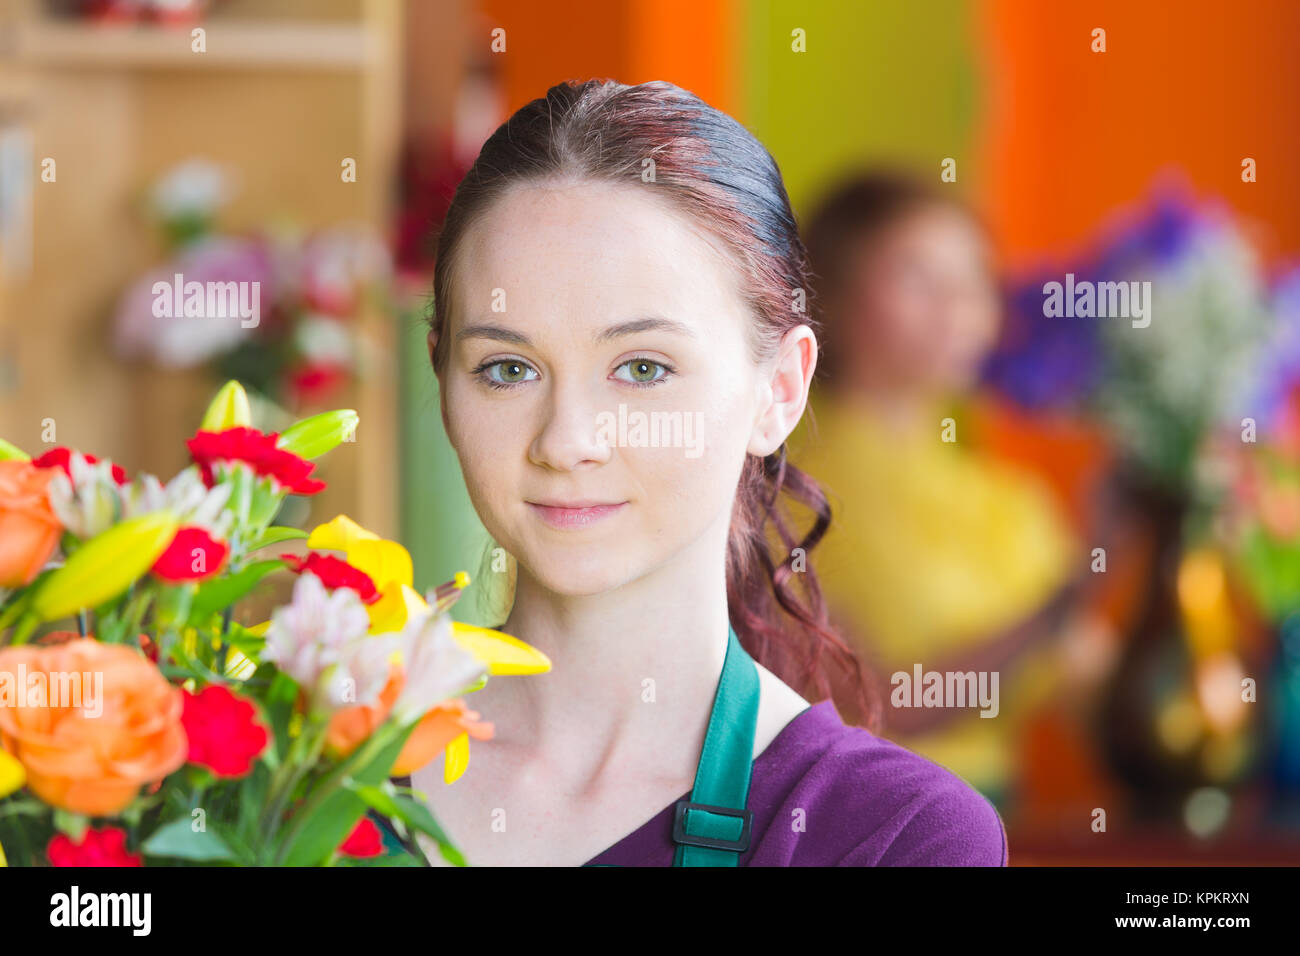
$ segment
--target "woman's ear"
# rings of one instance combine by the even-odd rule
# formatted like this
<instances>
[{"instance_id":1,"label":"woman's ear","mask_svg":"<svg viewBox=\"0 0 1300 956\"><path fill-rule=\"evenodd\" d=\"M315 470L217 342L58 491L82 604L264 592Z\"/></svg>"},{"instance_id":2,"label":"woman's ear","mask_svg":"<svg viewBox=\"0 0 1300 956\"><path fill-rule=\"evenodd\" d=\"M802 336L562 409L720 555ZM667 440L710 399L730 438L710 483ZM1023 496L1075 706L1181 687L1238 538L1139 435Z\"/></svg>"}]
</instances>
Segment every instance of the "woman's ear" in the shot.
<instances>
[{"instance_id":1,"label":"woman's ear","mask_svg":"<svg viewBox=\"0 0 1300 956\"><path fill-rule=\"evenodd\" d=\"M778 449L797 425L803 414L816 365L818 347L815 335L808 325L800 325L786 332L765 380L761 383L762 393L759 413L754 425L747 452L764 458Z\"/></svg>"},{"instance_id":2,"label":"woman's ear","mask_svg":"<svg viewBox=\"0 0 1300 956\"><path fill-rule=\"evenodd\" d=\"M438 337L436 329L431 327L427 335L428 350L430 363L432 367Z\"/></svg>"}]
</instances>

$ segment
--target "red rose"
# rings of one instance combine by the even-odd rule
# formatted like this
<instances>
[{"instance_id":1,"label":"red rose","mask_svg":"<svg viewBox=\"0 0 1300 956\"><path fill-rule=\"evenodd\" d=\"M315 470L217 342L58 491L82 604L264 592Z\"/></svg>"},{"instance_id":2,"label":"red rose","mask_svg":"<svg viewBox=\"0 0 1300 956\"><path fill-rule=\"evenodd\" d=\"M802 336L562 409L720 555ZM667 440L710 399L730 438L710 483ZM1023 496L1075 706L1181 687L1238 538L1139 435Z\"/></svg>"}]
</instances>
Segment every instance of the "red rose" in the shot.
<instances>
[{"instance_id":1,"label":"red rose","mask_svg":"<svg viewBox=\"0 0 1300 956\"><path fill-rule=\"evenodd\" d=\"M350 588L358 593L363 603L369 604L379 599L380 596L370 576L345 561L334 556L312 552L304 559L291 553L284 553L280 556L289 563L291 570L299 574L306 572L315 574L328 589L333 590L342 587Z\"/></svg>"},{"instance_id":2,"label":"red rose","mask_svg":"<svg viewBox=\"0 0 1300 956\"><path fill-rule=\"evenodd\" d=\"M183 726L189 741L188 762L206 767L220 777L241 777L251 770L253 760L263 752L268 742L267 730L256 721L256 709L251 702L233 693L226 687L214 684L205 688L197 695L184 690Z\"/></svg>"},{"instance_id":3,"label":"red rose","mask_svg":"<svg viewBox=\"0 0 1300 956\"><path fill-rule=\"evenodd\" d=\"M113 826L100 829L87 828L80 843L73 842L66 834L56 834L47 846L47 857L53 866L97 867L136 867L144 865L141 856L126 852L126 832Z\"/></svg>"},{"instance_id":4,"label":"red rose","mask_svg":"<svg viewBox=\"0 0 1300 956\"><path fill-rule=\"evenodd\" d=\"M198 526L187 526L179 529L169 546L156 561L151 570L159 577L170 582L181 582L202 580L218 573L229 551L227 544L211 537L207 530ZM196 571L194 567L196 555L195 550L202 554L202 571Z\"/></svg>"},{"instance_id":5,"label":"red rose","mask_svg":"<svg viewBox=\"0 0 1300 956\"><path fill-rule=\"evenodd\" d=\"M348 856L364 858L379 856L383 853L383 843L378 829L374 822L367 816L362 816L347 839L338 848L339 852Z\"/></svg>"},{"instance_id":6,"label":"red rose","mask_svg":"<svg viewBox=\"0 0 1300 956\"><path fill-rule=\"evenodd\" d=\"M40 468L58 467L62 469L71 482L72 476L69 463L72 450L63 446L59 446L46 452L31 462L33 466ZM124 469L119 465L113 464L111 470L114 481L119 485L127 484L127 476ZM88 464L95 464L100 460L92 455L82 453L85 460Z\"/></svg>"},{"instance_id":7,"label":"red rose","mask_svg":"<svg viewBox=\"0 0 1300 956\"><path fill-rule=\"evenodd\" d=\"M276 446L279 433L265 434L255 429L239 426L218 432L200 431L186 443L193 459L200 467L205 484L211 488L214 484L213 464L220 461L237 461L247 463L259 475L271 477L290 492L303 495L315 494L325 488L325 482L308 477L315 464Z\"/></svg>"}]
</instances>

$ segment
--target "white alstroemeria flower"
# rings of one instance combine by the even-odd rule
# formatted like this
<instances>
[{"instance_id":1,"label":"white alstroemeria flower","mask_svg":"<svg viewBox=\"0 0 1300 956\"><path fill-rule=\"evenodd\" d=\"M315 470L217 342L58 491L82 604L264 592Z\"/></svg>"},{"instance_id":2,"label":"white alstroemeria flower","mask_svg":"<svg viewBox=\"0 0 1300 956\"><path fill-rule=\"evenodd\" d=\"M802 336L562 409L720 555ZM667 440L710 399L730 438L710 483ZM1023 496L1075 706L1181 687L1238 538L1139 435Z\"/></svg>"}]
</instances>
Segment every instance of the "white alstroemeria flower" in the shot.
<instances>
[{"instance_id":1,"label":"white alstroemeria flower","mask_svg":"<svg viewBox=\"0 0 1300 956\"><path fill-rule=\"evenodd\" d=\"M389 633L377 635L368 634L349 640L340 650L338 662L325 670L315 700L319 706L331 712L346 707L375 703L389 680L392 660L397 649L396 634Z\"/></svg>"},{"instance_id":2,"label":"white alstroemeria flower","mask_svg":"<svg viewBox=\"0 0 1300 956\"><path fill-rule=\"evenodd\" d=\"M209 490L204 484L197 466L190 466L179 473L164 487L154 475L143 473L126 489L123 498L124 517L132 517L167 508L177 515L182 525L203 527L215 538L223 540L227 539L234 514L225 508L233 488L228 483L219 483Z\"/></svg>"},{"instance_id":3,"label":"white alstroemeria flower","mask_svg":"<svg viewBox=\"0 0 1300 956\"><path fill-rule=\"evenodd\" d=\"M397 635L405 677L403 687L392 709L392 716L403 726L419 719L436 705L458 694L481 679L487 672L486 666L457 643L452 634L452 619L446 611L436 613L430 610L412 614L403 630ZM436 595L431 591L425 596L431 606L436 605Z\"/></svg>"},{"instance_id":4,"label":"white alstroemeria flower","mask_svg":"<svg viewBox=\"0 0 1300 956\"><path fill-rule=\"evenodd\" d=\"M48 486L48 497L53 510L65 528L78 538L88 539L106 530L118 520L123 508L122 493L112 474L112 461L104 459L90 465L81 453L74 451L70 454L68 464L71 477L61 471L52 478Z\"/></svg>"},{"instance_id":5,"label":"white alstroemeria flower","mask_svg":"<svg viewBox=\"0 0 1300 956\"><path fill-rule=\"evenodd\" d=\"M374 661L363 655L361 661L351 643L368 636L370 621L366 608L354 590L341 587L330 594L315 573L303 572L296 581L291 602L273 612L261 658L274 663L301 686L316 704L327 705L330 693L320 694L325 673L337 674L336 665L346 660L360 672L376 666ZM340 688L335 696L344 695Z\"/></svg>"}]
</instances>

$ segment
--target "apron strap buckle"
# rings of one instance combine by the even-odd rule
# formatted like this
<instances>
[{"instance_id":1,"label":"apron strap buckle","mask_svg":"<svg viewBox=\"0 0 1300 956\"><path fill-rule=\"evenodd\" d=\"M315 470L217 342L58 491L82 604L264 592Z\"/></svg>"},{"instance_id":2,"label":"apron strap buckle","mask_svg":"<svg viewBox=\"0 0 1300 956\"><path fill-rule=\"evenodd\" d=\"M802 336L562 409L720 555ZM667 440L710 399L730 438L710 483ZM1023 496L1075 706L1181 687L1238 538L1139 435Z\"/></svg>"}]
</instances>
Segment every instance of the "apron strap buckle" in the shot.
<instances>
[{"instance_id":1,"label":"apron strap buckle","mask_svg":"<svg viewBox=\"0 0 1300 956\"><path fill-rule=\"evenodd\" d=\"M703 804L682 800L676 804L672 836L674 842L680 844L726 850L742 853L749 848L753 818L752 810ZM693 811L690 820L694 834L687 834L686 811ZM734 838L728 838L726 834L735 832L736 826L735 818L740 821L740 833ZM733 819L718 819L718 817L728 817Z\"/></svg>"}]
</instances>

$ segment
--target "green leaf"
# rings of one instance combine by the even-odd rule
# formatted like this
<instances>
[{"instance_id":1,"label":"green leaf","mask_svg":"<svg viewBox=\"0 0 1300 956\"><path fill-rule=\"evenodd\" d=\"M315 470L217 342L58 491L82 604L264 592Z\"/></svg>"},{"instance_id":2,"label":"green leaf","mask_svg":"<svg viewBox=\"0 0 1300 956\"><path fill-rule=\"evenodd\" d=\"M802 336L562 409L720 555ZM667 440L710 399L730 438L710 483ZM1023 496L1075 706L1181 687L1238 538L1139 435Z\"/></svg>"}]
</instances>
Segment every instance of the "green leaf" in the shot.
<instances>
[{"instance_id":1,"label":"green leaf","mask_svg":"<svg viewBox=\"0 0 1300 956\"><path fill-rule=\"evenodd\" d=\"M284 860L285 866L314 866L322 864L348 836L366 810L366 803L359 795L343 786L339 786L321 801L294 836ZM353 782L362 785L377 785L388 778L391 769L415 725L412 724L394 737L369 763L351 775Z\"/></svg>"},{"instance_id":2,"label":"green leaf","mask_svg":"<svg viewBox=\"0 0 1300 956\"><path fill-rule=\"evenodd\" d=\"M11 460L30 461L30 455L3 439L0 439L0 460Z\"/></svg>"},{"instance_id":3,"label":"green leaf","mask_svg":"<svg viewBox=\"0 0 1300 956\"><path fill-rule=\"evenodd\" d=\"M222 838L212 829L194 831L192 818L182 817L165 825L153 833L141 848L148 855L202 861L232 860L236 855Z\"/></svg>"},{"instance_id":4,"label":"green leaf","mask_svg":"<svg viewBox=\"0 0 1300 956\"><path fill-rule=\"evenodd\" d=\"M270 778L270 769L262 760L255 764L252 772L244 778L239 794L238 828L240 833L246 836L255 834L260 814L264 807Z\"/></svg>"},{"instance_id":5,"label":"green leaf","mask_svg":"<svg viewBox=\"0 0 1300 956\"><path fill-rule=\"evenodd\" d=\"M360 784L349 778L344 781L344 786L358 795L370 807L391 818L401 816L401 811L396 803L393 795L380 786Z\"/></svg>"},{"instance_id":6,"label":"green leaf","mask_svg":"<svg viewBox=\"0 0 1300 956\"><path fill-rule=\"evenodd\" d=\"M6 606L0 616L0 632L11 626L27 611L30 604L30 597L33 589L29 587L27 590L18 593L14 600Z\"/></svg>"},{"instance_id":7,"label":"green leaf","mask_svg":"<svg viewBox=\"0 0 1300 956\"><path fill-rule=\"evenodd\" d=\"M56 829L67 836L75 842L80 842L89 824L88 818L84 815L56 808L53 813L53 823Z\"/></svg>"},{"instance_id":8,"label":"green leaf","mask_svg":"<svg viewBox=\"0 0 1300 956\"><path fill-rule=\"evenodd\" d=\"M195 596L189 619L189 626L199 627L211 614L217 613L246 596L265 576L273 571L288 566L282 559L268 559L256 562L231 575L216 578L201 584Z\"/></svg>"},{"instance_id":9,"label":"green leaf","mask_svg":"<svg viewBox=\"0 0 1300 956\"><path fill-rule=\"evenodd\" d=\"M393 792L391 784L377 786L360 784L348 780L345 785L363 799L367 805L390 819L397 819L409 827L435 839L439 844L442 855L451 862L461 866L467 865L464 859L438 824L425 803Z\"/></svg>"},{"instance_id":10,"label":"green leaf","mask_svg":"<svg viewBox=\"0 0 1300 956\"><path fill-rule=\"evenodd\" d=\"M184 622L188 620L198 586L191 582L187 582L169 586L158 587L154 610L154 624L168 624Z\"/></svg>"},{"instance_id":11,"label":"green leaf","mask_svg":"<svg viewBox=\"0 0 1300 956\"><path fill-rule=\"evenodd\" d=\"M391 853L369 858L353 858L342 855L334 864L335 866L348 867L423 867L424 863L405 851L404 853Z\"/></svg>"},{"instance_id":12,"label":"green leaf","mask_svg":"<svg viewBox=\"0 0 1300 956\"><path fill-rule=\"evenodd\" d=\"M304 539L308 537L308 532L300 529L286 526L269 526L260 537L248 546L247 551L251 552L261 548L280 543L287 540Z\"/></svg>"},{"instance_id":13,"label":"green leaf","mask_svg":"<svg viewBox=\"0 0 1300 956\"><path fill-rule=\"evenodd\" d=\"M266 637L254 634L247 628L232 621L226 636L227 643L246 656L256 661L258 654L264 649Z\"/></svg>"},{"instance_id":14,"label":"green leaf","mask_svg":"<svg viewBox=\"0 0 1300 956\"><path fill-rule=\"evenodd\" d=\"M1247 583L1255 599L1275 621L1300 607L1300 551L1293 543L1277 541L1257 523L1246 529L1238 559L1243 567Z\"/></svg>"},{"instance_id":15,"label":"green leaf","mask_svg":"<svg viewBox=\"0 0 1300 956\"><path fill-rule=\"evenodd\" d=\"M265 712L273 733L277 749L277 762L284 759L292 742L288 732L299 690L298 684L292 679L269 664L264 664L254 673L254 679L271 679L265 700Z\"/></svg>"}]
</instances>

